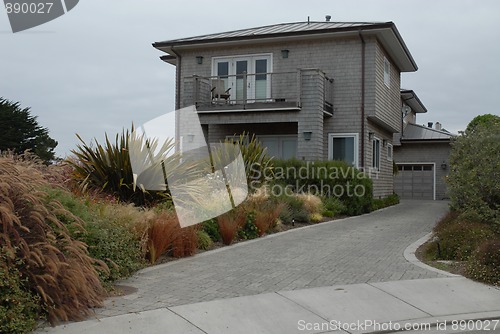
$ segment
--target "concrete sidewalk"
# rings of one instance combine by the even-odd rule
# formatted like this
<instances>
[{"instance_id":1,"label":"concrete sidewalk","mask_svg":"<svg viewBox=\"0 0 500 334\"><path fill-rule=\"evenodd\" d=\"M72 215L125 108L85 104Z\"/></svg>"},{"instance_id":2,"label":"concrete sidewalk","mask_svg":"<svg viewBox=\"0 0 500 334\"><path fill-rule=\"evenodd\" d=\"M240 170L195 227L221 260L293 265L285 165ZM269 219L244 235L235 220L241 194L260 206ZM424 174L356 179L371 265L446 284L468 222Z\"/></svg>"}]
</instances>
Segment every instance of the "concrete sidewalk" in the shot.
<instances>
[{"instance_id":1,"label":"concrete sidewalk","mask_svg":"<svg viewBox=\"0 0 500 334\"><path fill-rule=\"evenodd\" d=\"M444 324L448 320L447 328L452 330L452 320L485 319L500 318L500 290L496 288L471 281L462 277L441 278L344 285L339 285L291 291L285 291L184 305L79 322L39 331L41 333L161 333L165 334L200 333L218 334L231 333L251 334L330 333L365 333L398 330L408 328L422 332L430 330L432 324ZM494 323L489 325L493 329Z\"/></svg>"}]
</instances>

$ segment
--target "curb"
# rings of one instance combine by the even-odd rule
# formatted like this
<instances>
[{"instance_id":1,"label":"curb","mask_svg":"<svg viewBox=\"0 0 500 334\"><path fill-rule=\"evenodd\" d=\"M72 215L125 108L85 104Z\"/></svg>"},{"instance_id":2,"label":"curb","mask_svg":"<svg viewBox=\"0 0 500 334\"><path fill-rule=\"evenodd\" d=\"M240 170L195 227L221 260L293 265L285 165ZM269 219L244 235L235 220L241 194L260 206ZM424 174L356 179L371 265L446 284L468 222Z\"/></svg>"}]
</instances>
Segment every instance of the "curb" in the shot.
<instances>
[{"instance_id":1,"label":"curb","mask_svg":"<svg viewBox=\"0 0 500 334\"><path fill-rule=\"evenodd\" d=\"M450 277L463 277L463 276L450 273L446 271L435 268L426 264L422 262L416 257L415 253L419 247L429 240L433 234L432 232L426 235L407 247L404 251L404 256L407 261L419 267L439 274Z\"/></svg>"}]
</instances>

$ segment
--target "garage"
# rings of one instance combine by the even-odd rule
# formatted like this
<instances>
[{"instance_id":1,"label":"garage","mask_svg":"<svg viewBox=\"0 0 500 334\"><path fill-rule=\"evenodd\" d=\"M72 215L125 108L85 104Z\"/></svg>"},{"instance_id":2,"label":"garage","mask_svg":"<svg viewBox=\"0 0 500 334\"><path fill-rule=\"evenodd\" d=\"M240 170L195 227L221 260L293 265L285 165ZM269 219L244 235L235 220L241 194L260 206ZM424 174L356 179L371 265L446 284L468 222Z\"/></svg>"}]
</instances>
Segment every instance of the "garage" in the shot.
<instances>
[{"instance_id":1,"label":"garage","mask_svg":"<svg viewBox=\"0 0 500 334\"><path fill-rule=\"evenodd\" d=\"M431 200L435 199L435 164L415 163L404 163L402 164L397 164L398 168L398 173L394 179L394 189L401 199L426 199Z\"/></svg>"}]
</instances>

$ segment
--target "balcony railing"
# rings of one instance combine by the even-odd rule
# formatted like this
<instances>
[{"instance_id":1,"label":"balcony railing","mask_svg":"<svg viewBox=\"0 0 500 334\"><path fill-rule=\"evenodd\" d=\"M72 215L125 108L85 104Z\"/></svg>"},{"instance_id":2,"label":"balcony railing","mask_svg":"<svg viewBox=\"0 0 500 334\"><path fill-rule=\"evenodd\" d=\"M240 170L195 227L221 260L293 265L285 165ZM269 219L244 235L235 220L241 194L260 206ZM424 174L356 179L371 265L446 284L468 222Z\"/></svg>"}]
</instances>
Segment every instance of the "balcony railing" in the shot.
<instances>
[{"instance_id":1,"label":"balcony railing","mask_svg":"<svg viewBox=\"0 0 500 334\"><path fill-rule=\"evenodd\" d=\"M206 77L196 76L185 78L185 98L184 103L196 105L199 112L239 111L248 110L300 110L302 106L302 98L307 94L321 94L317 96L322 99L325 113L331 115L333 111L333 80L324 77L323 91L313 92L303 90L303 79L300 70L293 72L245 73L234 75Z\"/></svg>"}]
</instances>

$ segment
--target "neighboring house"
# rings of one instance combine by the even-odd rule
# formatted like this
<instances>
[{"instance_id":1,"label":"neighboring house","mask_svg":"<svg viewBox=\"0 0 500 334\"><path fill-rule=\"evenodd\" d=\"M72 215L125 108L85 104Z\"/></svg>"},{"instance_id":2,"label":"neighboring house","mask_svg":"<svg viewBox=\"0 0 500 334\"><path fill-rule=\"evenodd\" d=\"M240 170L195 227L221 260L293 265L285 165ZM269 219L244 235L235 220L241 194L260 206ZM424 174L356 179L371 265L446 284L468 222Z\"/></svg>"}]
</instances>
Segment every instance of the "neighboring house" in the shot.
<instances>
[{"instance_id":1,"label":"neighboring house","mask_svg":"<svg viewBox=\"0 0 500 334\"><path fill-rule=\"evenodd\" d=\"M394 182L394 190L402 199L431 199L438 200L447 198L446 185L445 179L448 173L449 165L448 159L451 149L450 141L453 135L442 128L441 124L437 121L433 129L433 123L428 123L428 127L416 124L416 113L424 113L428 111L413 90L401 90L401 96L403 103L402 114L403 118L403 129L402 133L394 135L394 160L397 165L398 172Z\"/></svg>"},{"instance_id":2,"label":"neighboring house","mask_svg":"<svg viewBox=\"0 0 500 334\"><path fill-rule=\"evenodd\" d=\"M342 160L371 173L374 180L374 196L379 197L393 194L393 135L402 131L400 73L417 71L417 66L394 23L339 23L326 21L287 23L221 33L157 42L152 46L166 53L161 59L176 66L176 110L195 104L207 142L217 142L244 132L255 133L271 154L279 158L296 158L304 160L320 160L331 159ZM179 140L189 135L189 125L180 125L176 134Z\"/></svg>"}]
</instances>

